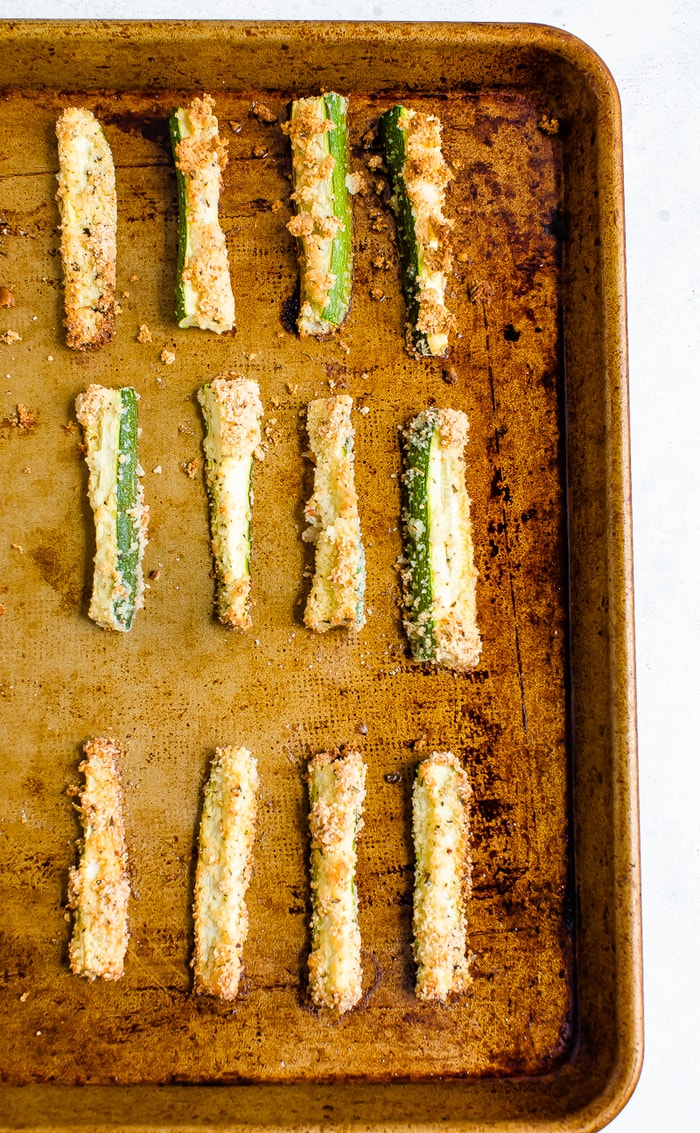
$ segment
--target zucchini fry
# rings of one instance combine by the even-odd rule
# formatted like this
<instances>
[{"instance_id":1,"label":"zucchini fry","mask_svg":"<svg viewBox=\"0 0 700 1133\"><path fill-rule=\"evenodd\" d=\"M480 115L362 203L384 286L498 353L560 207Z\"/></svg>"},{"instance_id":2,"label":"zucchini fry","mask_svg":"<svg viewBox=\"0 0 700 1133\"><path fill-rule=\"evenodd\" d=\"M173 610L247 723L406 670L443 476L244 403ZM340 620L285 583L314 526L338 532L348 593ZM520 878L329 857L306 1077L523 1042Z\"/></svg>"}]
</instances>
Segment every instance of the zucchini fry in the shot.
<instances>
[{"instance_id":1,"label":"zucchini fry","mask_svg":"<svg viewBox=\"0 0 700 1133\"><path fill-rule=\"evenodd\" d=\"M84 744L86 758L78 767L85 777L85 786L79 793L79 812L84 830L79 865L69 869L68 907L74 912L73 934L69 945L70 970L92 981L99 977L115 981L122 976L129 936L127 915L130 890L127 868L128 856L125 840L117 745L110 739L94 738Z\"/></svg>"},{"instance_id":2,"label":"zucchini fry","mask_svg":"<svg viewBox=\"0 0 700 1133\"><path fill-rule=\"evenodd\" d=\"M281 127L290 136L292 151L295 215L286 226L298 240L301 281L301 299L298 327L300 336L323 336L337 329L344 321L350 305L352 277L352 215L347 180L350 175L347 118L347 98L334 93L327 93L319 97L301 99L292 103L290 120Z\"/></svg>"},{"instance_id":3,"label":"zucchini fry","mask_svg":"<svg viewBox=\"0 0 700 1133\"><path fill-rule=\"evenodd\" d=\"M132 388L110 389L97 385L92 385L76 399L76 415L83 428L89 477L88 492L95 519L96 541L93 586L89 615L102 628L125 632L131 628L134 616L144 603L144 587L142 559L147 540L148 508L144 505L138 454L137 392Z\"/></svg>"},{"instance_id":4,"label":"zucchini fry","mask_svg":"<svg viewBox=\"0 0 700 1133\"><path fill-rule=\"evenodd\" d=\"M217 748L205 790L199 838L199 853L196 871L194 904L195 954L193 961L196 991L226 1000L236 999L240 980L242 953L248 930L248 915L245 897L252 870L251 861L256 822L258 778L256 760L247 749L240 747Z\"/></svg>"},{"instance_id":5,"label":"zucchini fry","mask_svg":"<svg viewBox=\"0 0 700 1133\"><path fill-rule=\"evenodd\" d=\"M361 941L358 920L358 901L355 877L356 863L356 838L363 824L361 817L365 795L366 767L357 751L319 753L311 760L308 771L310 810L309 822L311 837L311 889L313 908L311 923L312 945L308 963L311 1000L318 1007L335 1008L342 1014L354 1006L362 995Z\"/></svg>"},{"instance_id":6,"label":"zucchini fry","mask_svg":"<svg viewBox=\"0 0 700 1133\"><path fill-rule=\"evenodd\" d=\"M458 759L450 752L436 752L419 765L413 791L413 832L415 855L415 878L413 919L414 955L417 967L416 992L419 999L445 1001L450 994L463 991L471 981L466 950L466 923L465 902L470 882L469 829L469 803L471 792L467 777Z\"/></svg>"},{"instance_id":7,"label":"zucchini fry","mask_svg":"<svg viewBox=\"0 0 700 1133\"><path fill-rule=\"evenodd\" d=\"M452 224L443 214L446 187L452 177L441 151L441 124L437 117L397 105L379 118L379 128L392 190L391 204L396 217L397 239L403 272L403 286L407 316L406 339L408 351L416 356L445 356L448 348L448 333L452 320L445 304L445 288L451 265L451 256L444 237Z\"/></svg>"},{"instance_id":8,"label":"zucchini fry","mask_svg":"<svg viewBox=\"0 0 700 1133\"><path fill-rule=\"evenodd\" d=\"M176 169L179 205L176 316L180 327L198 327L219 333L232 330L235 325L235 306L230 277L225 237L219 222L219 201L222 175L227 163L227 146L220 140L217 119L213 112L213 99L208 95L194 99L189 106L173 109L170 119L170 130Z\"/></svg>"},{"instance_id":9,"label":"zucchini fry","mask_svg":"<svg viewBox=\"0 0 700 1133\"><path fill-rule=\"evenodd\" d=\"M99 122L89 109L73 107L63 111L56 125L59 163L57 198L61 221L61 253L64 277L65 324L67 328L67 346L80 350L100 347L113 340L115 324L116 248L117 208L115 170L111 152Z\"/></svg>"},{"instance_id":10,"label":"zucchini fry","mask_svg":"<svg viewBox=\"0 0 700 1133\"><path fill-rule=\"evenodd\" d=\"M217 613L222 624L246 629L253 623L249 611L251 584L250 578L253 455L261 442L261 420L263 411L257 382L238 375L224 373L199 390L198 397L205 418L207 433L204 443L207 485L210 502L212 544L217 580Z\"/></svg>"},{"instance_id":11,"label":"zucchini fry","mask_svg":"<svg viewBox=\"0 0 700 1133\"><path fill-rule=\"evenodd\" d=\"M307 428L310 446L316 462L313 494L306 505L305 517L309 525L301 538L316 545L314 577L304 616L305 626L320 633L334 627L346 626L359 630L364 625L365 555L362 543L354 475L354 431L351 421L352 398L346 395L310 401L307 412Z\"/></svg>"},{"instance_id":12,"label":"zucchini fry","mask_svg":"<svg viewBox=\"0 0 700 1133\"><path fill-rule=\"evenodd\" d=\"M432 660L448 668L467 671L479 662L481 642L476 619L476 582L478 575L474 562L470 515L470 503L465 484L464 449L468 439L468 419L462 411L450 409L427 409L410 421L403 433L404 450L403 499L404 552L402 576L405 614L404 624L414 658L420 661Z\"/></svg>"}]
</instances>

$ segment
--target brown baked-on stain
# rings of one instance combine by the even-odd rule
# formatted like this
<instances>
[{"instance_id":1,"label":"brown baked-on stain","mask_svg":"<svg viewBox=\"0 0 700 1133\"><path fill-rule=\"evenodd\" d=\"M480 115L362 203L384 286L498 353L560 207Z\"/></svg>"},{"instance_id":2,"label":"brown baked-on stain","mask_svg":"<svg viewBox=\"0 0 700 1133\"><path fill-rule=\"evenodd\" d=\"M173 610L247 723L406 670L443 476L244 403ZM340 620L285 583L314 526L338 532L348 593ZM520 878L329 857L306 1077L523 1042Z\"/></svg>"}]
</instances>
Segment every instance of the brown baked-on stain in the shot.
<instances>
[{"instance_id":1,"label":"brown baked-on stain","mask_svg":"<svg viewBox=\"0 0 700 1133\"><path fill-rule=\"evenodd\" d=\"M70 538L70 532L63 528L45 530L41 532L41 542L27 548L29 556L36 565L42 579L59 597L61 609L66 613L74 612L80 608L83 580L83 573L80 550Z\"/></svg>"},{"instance_id":2,"label":"brown baked-on stain","mask_svg":"<svg viewBox=\"0 0 700 1133\"><path fill-rule=\"evenodd\" d=\"M168 117L162 115L143 114L125 109L119 113L96 111L97 116L105 126L113 126L121 132L129 136L139 135L145 139L158 145L167 151L171 148Z\"/></svg>"},{"instance_id":3,"label":"brown baked-on stain","mask_svg":"<svg viewBox=\"0 0 700 1133\"><path fill-rule=\"evenodd\" d=\"M297 323L300 307L300 285L298 280L294 291L283 300L280 311L280 321L285 331L291 334L297 334Z\"/></svg>"}]
</instances>

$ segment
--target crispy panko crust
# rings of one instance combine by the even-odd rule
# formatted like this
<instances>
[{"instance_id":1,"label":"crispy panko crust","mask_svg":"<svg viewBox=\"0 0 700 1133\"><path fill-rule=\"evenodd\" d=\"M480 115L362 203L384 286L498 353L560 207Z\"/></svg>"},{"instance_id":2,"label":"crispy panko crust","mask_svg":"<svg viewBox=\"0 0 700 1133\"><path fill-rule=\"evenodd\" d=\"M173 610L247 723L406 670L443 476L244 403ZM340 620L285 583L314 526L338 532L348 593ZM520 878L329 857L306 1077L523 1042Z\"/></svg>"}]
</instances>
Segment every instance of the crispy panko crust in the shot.
<instances>
[{"instance_id":1,"label":"crispy panko crust","mask_svg":"<svg viewBox=\"0 0 700 1133\"><path fill-rule=\"evenodd\" d=\"M115 981L123 975L125 956L129 938L128 921L128 906L130 887L127 869L128 857L125 839L119 766L119 749L113 739L93 738L84 744L86 758L78 767L85 777L84 787L79 792L79 812L84 831L79 865L69 870L68 906L74 913L73 932L69 947L69 963L72 971L92 981L98 978Z\"/></svg>"},{"instance_id":2,"label":"crispy panko crust","mask_svg":"<svg viewBox=\"0 0 700 1133\"><path fill-rule=\"evenodd\" d=\"M72 107L62 113L56 125L59 165L57 197L61 219L61 252L64 276L65 300L65 321L68 347L81 350L98 348L113 340L115 327L116 250L117 206L115 171L110 148L96 118L89 109ZM88 146L88 156L84 156L84 146Z\"/></svg>"}]
</instances>

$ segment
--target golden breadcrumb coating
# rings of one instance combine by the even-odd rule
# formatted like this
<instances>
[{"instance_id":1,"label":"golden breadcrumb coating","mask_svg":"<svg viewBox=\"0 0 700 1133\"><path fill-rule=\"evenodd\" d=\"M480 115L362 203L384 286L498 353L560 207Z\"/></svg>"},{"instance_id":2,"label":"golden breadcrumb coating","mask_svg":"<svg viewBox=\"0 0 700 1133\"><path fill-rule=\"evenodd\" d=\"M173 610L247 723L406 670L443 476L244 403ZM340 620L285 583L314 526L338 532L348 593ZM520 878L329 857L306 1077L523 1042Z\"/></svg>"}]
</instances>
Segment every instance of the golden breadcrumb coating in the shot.
<instances>
[{"instance_id":1,"label":"golden breadcrumb coating","mask_svg":"<svg viewBox=\"0 0 700 1133\"><path fill-rule=\"evenodd\" d=\"M127 869L128 857L125 839L119 766L119 749L113 740L95 737L84 744L86 758L78 767L85 777L84 787L79 793L79 812L84 831L79 865L69 870L68 906L74 913L73 932L69 947L70 970L92 981L99 977L113 981L122 977L129 936L127 915L130 887Z\"/></svg>"},{"instance_id":2,"label":"golden breadcrumb coating","mask_svg":"<svg viewBox=\"0 0 700 1133\"><path fill-rule=\"evenodd\" d=\"M101 127L92 112L85 108L72 107L62 113L56 125L59 165L57 197L61 220L61 253L64 277L65 321L68 347L82 350L100 347L111 341L114 335L115 315L117 204L115 170L111 152Z\"/></svg>"},{"instance_id":3,"label":"golden breadcrumb coating","mask_svg":"<svg viewBox=\"0 0 700 1133\"><path fill-rule=\"evenodd\" d=\"M416 861L413 916L414 952L417 967L416 994L422 1000L444 1001L452 994L462 992L471 982L466 946L467 924L465 906L471 879L469 843L469 805L471 790L466 773L452 752L436 752L419 765L413 792L413 832Z\"/></svg>"},{"instance_id":4,"label":"golden breadcrumb coating","mask_svg":"<svg viewBox=\"0 0 700 1133\"><path fill-rule=\"evenodd\" d=\"M196 991L230 1001L237 997L242 967L242 953L248 930L248 915L245 897L252 871L252 850L255 836L258 780L256 759L244 747L217 748L206 787L200 829L194 900L195 953L193 961Z\"/></svg>"}]
</instances>

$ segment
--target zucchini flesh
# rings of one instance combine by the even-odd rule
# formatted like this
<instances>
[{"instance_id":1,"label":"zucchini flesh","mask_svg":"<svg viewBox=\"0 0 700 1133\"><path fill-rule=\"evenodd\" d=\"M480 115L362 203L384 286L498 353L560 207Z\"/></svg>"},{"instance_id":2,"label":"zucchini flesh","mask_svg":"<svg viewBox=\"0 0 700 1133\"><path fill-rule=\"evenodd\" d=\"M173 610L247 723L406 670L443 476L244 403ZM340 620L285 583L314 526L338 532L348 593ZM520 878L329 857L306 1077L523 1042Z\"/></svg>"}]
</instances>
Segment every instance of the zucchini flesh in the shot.
<instances>
[{"instance_id":1,"label":"zucchini flesh","mask_svg":"<svg viewBox=\"0 0 700 1133\"><path fill-rule=\"evenodd\" d=\"M450 409L427 409L410 421L403 434L404 473L403 488L404 566L402 572L405 614L404 624L414 658L420 661L432 661L456 670L468 670L477 665L481 649L476 607L476 571L472 542L469 498L465 484L464 450L468 435L468 420L463 412Z\"/></svg>"},{"instance_id":2,"label":"zucchini flesh","mask_svg":"<svg viewBox=\"0 0 700 1133\"><path fill-rule=\"evenodd\" d=\"M76 416L83 427L89 476L88 492L95 519L96 541L95 566L89 616L103 628L126 632L131 628L135 614L143 605L144 595L142 559L147 539L148 510L144 505L138 458L138 438L137 393L131 387L115 390L93 385L76 399Z\"/></svg>"},{"instance_id":3,"label":"zucchini flesh","mask_svg":"<svg viewBox=\"0 0 700 1133\"><path fill-rule=\"evenodd\" d=\"M379 130L392 190L391 204L396 217L397 240L402 267L402 278L407 320L406 337L408 351L417 356L445 356L448 348L448 334L451 318L444 303L445 287L452 260L445 242L445 231L451 224L443 215L444 189L452 176L441 153L439 120L435 117L396 105L379 118Z\"/></svg>"},{"instance_id":4,"label":"zucchini flesh","mask_svg":"<svg viewBox=\"0 0 700 1133\"><path fill-rule=\"evenodd\" d=\"M301 300L298 327L301 336L329 334L343 323L350 305L352 277L352 212L346 179L350 171L346 97L330 92L319 97L296 100L292 105L290 121L283 127L290 136L292 145L295 215L286 226L298 238L301 275Z\"/></svg>"},{"instance_id":5,"label":"zucchini flesh","mask_svg":"<svg viewBox=\"0 0 700 1133\"><path fill-rule=\"evenodd\" d=\"M356 863L356 838L362 826L362 812L365 794L366 767L358 751L348 751L342 754L336 751L320 753L311 760L308 773L310 810L309 821L311 837L311 890L313 909L311 924L311 950L308 963L311 1000L317 1006L337 1009L341 1014L356 1005L362 993L361 940L358 919L358 897L355 879Z\"/></svg>"},{"instance_id":6,"label":"zucchini flesh","mask_svg":"<svg viewBox=\"0 0 700 1133\"><path fill-rule=\"evenodd\" d=\"M232 330L235 325L235 306L230 277L225 237L219 223L219 198L222 172L227 162L226 149L219 136L217 119L213 113L213 100L206 96L194 99L189 106L173 109L170 118L170 131L175 161L178 192L178 252L176 298L176 316L180 327L198 327L219 333Z\"/></svg>"},{"instance_id":7,"label":"zucchini flesh","mask_svg":"<svg viewBox=\"0 0 700 1133\"><path fill-rule=\"evenodd\" d=\"M251 863L256 823L258 776L256 760L248 750L242 747L217 748L205 791L199 837L199 851L196 871L194 905L195 948L194 965L196 991L231 1000L237 997L242 967L242 954L248 930L248 915L245 897L252 871Z\"/></svg>"},{"instance_id":8,"label":"zucchini flesh","mask_svg":"<svg viewBox=\"0 0 700 1133\"><path fill-rule=\"evenodd\" d=\"M413 791L413 831L415 862L413 925L416 968L416 993L419 999L445 1001L450 994L462 991L471 981L466 950L466 919L465 900L470 881L468 806L471 792L467 777L458 760L451 752L434 753L419 765Z\"/></svg>"},{"instance_id":9,"label":"zucchini flesh","mask_svg":"<svg viewBox=\"0 0 700 1133\"><path fill-rule=\"evenodd\" d=\"M305 626L318 632L345 626L359 630L365 624L364 599L366 568L354 476L354 432L351 421L352 398L345 394L330 398L313 400L308 406L307 425L310 446L316 461L313 494L305 507L305 517L309 525L303 536L304 541L316 543L314 576L304 616Z\"/></svg>"},{"instance_id":10,"label":"zucchini flesh","mask_svg":"<svg viewBox=\"0 0 700 1133\"><path fill-rule=\"evenodd\" d=\"M252 502L252 473L254 453L262 441L260 423L263 413L258 384L239 375L223 373L197 393L208 429L204 443L207 484L210 502L212 544L217 580L217 615L223 624L242 629L251 626L250 605L251 581L250 570Z\"/></svg>"}]
</instances>

